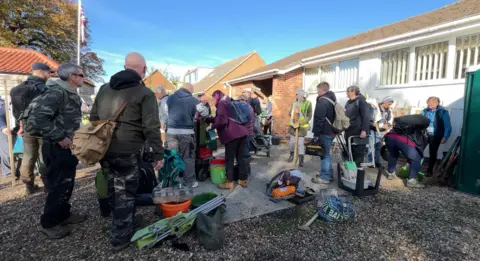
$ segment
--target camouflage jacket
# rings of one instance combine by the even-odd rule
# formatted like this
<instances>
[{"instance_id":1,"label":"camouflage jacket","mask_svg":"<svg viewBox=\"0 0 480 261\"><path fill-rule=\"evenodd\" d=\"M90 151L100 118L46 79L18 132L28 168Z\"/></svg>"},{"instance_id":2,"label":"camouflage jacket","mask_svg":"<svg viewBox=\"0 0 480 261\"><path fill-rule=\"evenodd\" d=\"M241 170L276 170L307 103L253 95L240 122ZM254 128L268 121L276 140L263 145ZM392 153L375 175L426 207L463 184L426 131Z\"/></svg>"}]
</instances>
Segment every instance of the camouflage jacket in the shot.
<instances>
[{"instance_id":1,"label":"camouflage jacket","mask_svg":"<svg viewBox=\"0 0 480 261\"><path fill-rule=\"evenodd\" d=\"M48 80L46 84L46 89L32 101L23 115L24 121L28 116L28 123L32 125L35 130L45 139L51 140L57 142L62 140L67 137L72 139L74 132L79 129L82 115L81 108L82 103L80 97L75 91L71 89L65 81L58 79L60 80Z\"/></svg>"}]
</instances>

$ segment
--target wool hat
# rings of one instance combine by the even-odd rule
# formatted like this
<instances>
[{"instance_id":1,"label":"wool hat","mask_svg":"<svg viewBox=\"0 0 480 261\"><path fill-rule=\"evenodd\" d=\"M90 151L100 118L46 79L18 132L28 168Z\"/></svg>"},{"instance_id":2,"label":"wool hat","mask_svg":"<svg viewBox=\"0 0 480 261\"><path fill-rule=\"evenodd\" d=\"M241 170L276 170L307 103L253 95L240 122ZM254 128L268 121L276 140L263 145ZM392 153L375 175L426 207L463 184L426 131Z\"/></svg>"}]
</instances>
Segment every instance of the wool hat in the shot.
<instances>
[{"instance_id":1,"label":"wool hat","mask_svg":"<svg viewBox=\"0 0 480 261\"><path fill-rule=\"evenodd\" d=\"M297 89L296 92L297 95L300 95L305 96L306 94L306 92L302 89Z\"/></svg>"},{"instance_id":2,"label":"wool hat","mask_svg":"<svg viewBox=\"0 0 480 261\"><path fill-rule=\"evenodd\" d=\"M34 70L39 70L52 72L53 71L49 66L45 64L40 62L36 62L31 65L31 69Z\"/></svg>"},{"instance_id":3,"label":"wool hat","mask_svg":"<svg viewBox=\"0 0 480 261\"><path fill-rule=\"evenodd\" d=\"M394 101L393 97L389 96L385 96L387 97L384 97L381 103L384 104L382 103L394 102Z\"/></svg>"}]
</instances>

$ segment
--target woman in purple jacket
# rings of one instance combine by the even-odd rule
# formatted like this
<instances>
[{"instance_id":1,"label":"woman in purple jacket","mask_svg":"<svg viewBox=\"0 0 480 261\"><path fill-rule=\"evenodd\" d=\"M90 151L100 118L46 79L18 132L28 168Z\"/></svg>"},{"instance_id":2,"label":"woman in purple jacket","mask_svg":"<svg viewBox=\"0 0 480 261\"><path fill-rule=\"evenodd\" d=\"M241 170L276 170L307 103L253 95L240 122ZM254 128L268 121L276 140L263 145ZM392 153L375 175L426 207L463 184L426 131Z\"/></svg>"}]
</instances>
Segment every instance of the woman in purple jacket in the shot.
<instances>
[{"instance_id":1,"label":"woman in purple jacket","mask_svg":"<svg viewBox=\"0 0 480 261\"><path fill-rule=\"evenodd\" d=\"M234 116L229 105L231 98L226 95L222 92L217 90L212 95L212 96L216 102L216 115L214 118L210 118L209 121L213 123L211 127L212 129L216 129L221 143L225 145L225 155L226 163L227 181L223 184L219 184L219 188L224 189L234 189L234 161L236 158L239 171L239 177L238 184L244 187L247 187L247 164L244 155L246 143L246 136L248 135L248 131L247 127L231 120Z\"/></svg>"}]
</instances>

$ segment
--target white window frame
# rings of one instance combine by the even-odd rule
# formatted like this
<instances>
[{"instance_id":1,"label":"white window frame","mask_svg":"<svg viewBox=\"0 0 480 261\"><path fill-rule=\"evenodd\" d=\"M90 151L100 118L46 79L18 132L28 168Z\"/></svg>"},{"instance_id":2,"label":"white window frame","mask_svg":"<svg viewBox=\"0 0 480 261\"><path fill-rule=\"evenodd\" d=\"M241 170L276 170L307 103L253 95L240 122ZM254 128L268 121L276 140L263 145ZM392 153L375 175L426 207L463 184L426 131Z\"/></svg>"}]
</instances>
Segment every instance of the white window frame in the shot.
<instances>
[{"instance_id":1,"label":"white window frame","mask_svg":"<svg viewBox=\"0 0 480 261\"><path fill-rule=\"evenodd\" d=\"M396 83L383 84L384 85L397 85L408 84L410 81L410 69L412 65L411 61L412 57L411 52L412 51L410 47L405 47L401 48L397 48L392 50L387 50L380 52L379 58L380 60L379 81L381 86L382 84L382 77L384 76L384 72L388 73L385 77L387 82L391 82L393 81ZM402 51L402 50L409 50L406 52L407 60L404 65L402 62L402 65L397 67L397 71L395 73L395 78L393 74L389 78L388 74L389 68L384 68L384 62L383 57L385 54ZM401 77L403 76L403 71L405 75L404 83L397 83L402 81ZM398 61L394 62L397 65ZM399 72L400 69L400 74Z\"/></svg>"}]
</instances>

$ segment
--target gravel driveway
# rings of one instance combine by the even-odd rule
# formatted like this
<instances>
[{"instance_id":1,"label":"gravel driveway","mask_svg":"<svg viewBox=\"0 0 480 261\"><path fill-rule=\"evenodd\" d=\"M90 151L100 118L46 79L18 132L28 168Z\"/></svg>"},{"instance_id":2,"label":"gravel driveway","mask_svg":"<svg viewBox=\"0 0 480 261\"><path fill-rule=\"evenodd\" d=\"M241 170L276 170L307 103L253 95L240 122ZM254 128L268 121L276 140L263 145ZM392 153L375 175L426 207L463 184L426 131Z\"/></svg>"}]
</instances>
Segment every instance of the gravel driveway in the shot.
<instances>
[{"instance_id":1,"label":"gravel driveway","mask_svg":"<svg viewBox=\"0 0 480 261\"><path fill-rule=\"evenodd\" d=\"M202 249L194 233L185 236L179 240L188 245L191 251L177 250L166 244L141 253L133 246L117 254L112 254L104 231L110 224L112 220L99 217L92 178L88 178L77 182L73 198L74 210L79 210L90 215L89 220L75 227L73 234L63 239L55 241L48 240L37 230L45 194L34 195L27 198L19 197L18 187L0 190L0 260L478 260L480 255L480 199L451 191L445 188L431 187L421 190L411 190L404 187L397 181L384 186L378 195L360 199L352 199L358 215L355 221L342 224L328 224L318 219L308 232L298 231L297 226L307 221L314 213L313 203L271 214L234 223L226 227L227 241L226 246L220 251L209 252ZM147 222L154 222L153 207L142 207L137 210Z\"/></svg>"}]
</instances>

